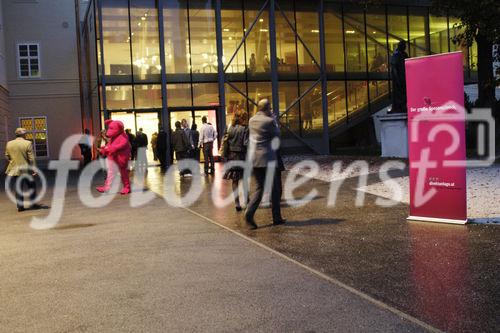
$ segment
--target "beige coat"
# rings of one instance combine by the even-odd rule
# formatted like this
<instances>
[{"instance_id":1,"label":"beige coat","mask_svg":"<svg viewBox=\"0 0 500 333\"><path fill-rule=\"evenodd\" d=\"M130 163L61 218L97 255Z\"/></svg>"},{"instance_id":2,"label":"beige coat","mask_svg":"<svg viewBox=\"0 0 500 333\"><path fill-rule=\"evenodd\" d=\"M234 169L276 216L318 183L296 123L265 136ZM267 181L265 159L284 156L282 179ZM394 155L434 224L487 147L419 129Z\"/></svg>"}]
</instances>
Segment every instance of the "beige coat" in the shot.
<instances>
[{"instance_id":1,"label":"beige coat","mask_svg":"<svg viewBox=\"0 0 500 333\"><path fill-rule=\"evenodd\" d=\"M6 146L5 155L8 161L8 165L5 173L9 176L18 176L22 173L22 169L24 169L31 165L31 166L35 166L35 161L32 142L25 139L21 137L19 137L14 140L9 141Z\"/></svg>"}]
</instances>

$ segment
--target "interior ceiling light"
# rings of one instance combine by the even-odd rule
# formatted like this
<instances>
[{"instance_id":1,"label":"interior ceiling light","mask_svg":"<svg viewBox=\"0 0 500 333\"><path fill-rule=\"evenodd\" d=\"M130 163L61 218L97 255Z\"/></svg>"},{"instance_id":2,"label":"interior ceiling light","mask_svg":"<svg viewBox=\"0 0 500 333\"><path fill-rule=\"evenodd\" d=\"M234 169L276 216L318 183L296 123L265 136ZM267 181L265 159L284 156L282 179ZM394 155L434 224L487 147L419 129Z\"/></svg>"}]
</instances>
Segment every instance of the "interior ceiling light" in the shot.
<instances>
[{"instance_id":1,"label":"interior ceiling light","mask_svg":"<svg viewBox=\"0 0 500 333\"><path fill-rule=\"evenodd\" d=\"M141 20L144 21L146 20L146 17L141 17Z\"/></svg>"},{"instance_id":2,"label":"interior ceiling light","mask_svg":"<svg viewBox=\"0 0 500 333\"><path fill-rule=\"evenodd\" d=\"M355 30L346 30L345 33L348 34L354 34L355 32Z\"/></svg>"},{"instance_id":3,"label":"interior ceiling light","mask_svg":"<svg viewBox=\"0 0 500 333\"><path fill-rule=\"evenodd\" d=\"M263 22L264 20L262 17L260 20L259 18L259 22Z\"/></svg>"},{"instance_id":4,"label":"interior ceiling light","mask_svg":"<svg viewBox=\"0 0 500 333\"><path fill-rule=\"evenodd\" d=\"M223 31L228 32L231 30L227 28L224 28Z\"/></svg>"},{"instance_id":5,"label":"interior ceiling light","mask_svg":"<svg viewBox=\"0 0 500 333\"><path fill-rule=\"evenodd\" d=\"M319 33L319 30L315 29L311 30L312 33Z\"/></svg>"}]
</instances>

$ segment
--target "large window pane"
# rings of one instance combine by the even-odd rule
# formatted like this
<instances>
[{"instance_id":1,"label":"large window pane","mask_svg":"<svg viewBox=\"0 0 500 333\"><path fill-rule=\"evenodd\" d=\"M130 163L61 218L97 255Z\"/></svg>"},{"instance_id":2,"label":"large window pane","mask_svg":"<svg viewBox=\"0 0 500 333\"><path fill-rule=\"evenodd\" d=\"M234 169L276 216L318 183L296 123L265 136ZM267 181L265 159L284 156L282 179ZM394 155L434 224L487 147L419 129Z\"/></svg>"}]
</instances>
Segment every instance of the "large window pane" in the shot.
<instances>
[{"instance_id":1,"label":"large window pane","mask_svg":"<svg viewBox=\"0 0 500 333\"><path fill-rule=\"evenodd\" d=\"M320 74L320 63L319 30L319 21L318 12L319 8L317 0L310 0L306 2L296 2L296 22L297 32L303 41L297 41L297 53L299 69L300 74Z\"/></svg>"},{"instance_id":2,"label":"large window pane","mask_svg":"<svg viewBox=\"0 0 500 333\"><path fill-rule=\"evenodd\" d=\"M384 8L372 7L367 12L366 16L368 56L368 68L371 73L386 73L388 70L388 57L386 35L387 32L386 27L386 17Z\"/></svg>"},{"instance_id":3,"label":"large window pane","mask_svg":"<svg viewBox=\"0 0 500 333\"><path fill-rule=\"evenodd\" d=\"M164 9L163 13L164 17L164 33L166 72L168 74L185 74L190 72L189 57L188 19L187 10L187 0L164 0Z\"/></svg>"},{"instance_id":4,"label":"large window pane","mask_svg":"<svg viewBox=\"0 0 500 333\"><path fill-rule=\"evenodd\" d=\"M222 28L223 56L223 61L224 65L227 65L236 51L242 40L244 35L243 30L243 14L241 1L235 1L227 0L222 2L222 10L221 14ZM245 56L244 47L242 46L226 71L228 73L242 73L246 70L245 61Z\"/></svg>"},{"instance_id":5,"label":"large window pane","mask_svg":"<svg viewBox=\"0 0 500 333\"><path fill-rule=\"evenodd\" d=\"M430 37L430 49L431 53L443 53L448 52L448 33L447 18L442 16L438 16L430 15L429 19Z\"/></svg>"},{"instance_id":6,"label":"large window pane","mask_svg":"<svg viewBox=\"0 0 500 333\"><path fill-rule=\"evenodd\" d=\"M347 84L348 109L350 114L368 105L367 81L348 81Z\"/></svg>"},{"instance_id":7,"label":"large window pane","mask_svg":"<svg viewBox=\"0 0 500 333\"><path fill-rule=\"evenodd\" d=\"M161 85L134 85L134 92L135 108L141 109L146 108L161 108L162 106Z\"/></svg>"},{"instance_id":8,"label":"large window pane","mask_svg":"<svg viewBox=\"0 0 500 333\"><path fill-rule=\"evenodd\" d=\"M189 0L189 18L191 46L191 64L193 73L217 73L218 68L217 57L215 22L215 12L212 6L212 1L208 0Z\"/></svg>"},{"instance_id":9,"label":"large window pane","mask_svg":"<svg viewBox=\"0 0 500 333\"><path fill-rule=\"evenodd\" d=\"M278 71L282 74L294 74L296 79L297 71L297 66L298 58L296 42L296 37L294 31L296 23L295 22L293 6L293 1L289 2L280 1L280 11L276 11L276 47L278 62Z\"/></svg>"},{"instance_id":10,"label":"large window pane","mask_svg":"<svg viewBox=\"0 0 500 333\"><path fill-rule=\"evenodd\" d=\"M257 20L256 24L250 32L246 40L246 55L247 65L249 69L249 73L270 73L271 66L270 65L270 53L268 9L264 10L262 14L257 18L259 11L257 8L264 4L263 0L258 2L252 2L249 9L245 8L244 15L245 23L245 32L249 30L253 22ZM245 2L245 7L248 5Z\"/></svg>"},{"instance_id":11,"label":"large window pane","mask_svg":"<svg viewBox=\"0 0 500 333\"><path fill-rule=\"evenodd\" d=\"M191 84L167 84L167 103L168 107L179 107L190 106L192 105L191 94Z\"/></svg>"},{"instance_id":12,"label":"large window pane","mask_svg":"<svg viewBox=\"0 0 500 333\"><path fill-rule=\"evenodd\" d=\"M130 9L132 49L133 72L136 80L146 79L151 80L156 77L159 82L159 76L161 69L159 53L159 45L158 22L157 11L154 0L132 0Z\"/></svg>"},{"instance_id":13,"label":"large window pane","mask_svg":"<svg viewBox=\"0 0 500 333\"><path fill-rule=\"evenodd\" d=\"M104 53L105 75L131 75L130 40L129 31L128 0L102 0L102 18L103 40Z\"/></svg>"},{"instance_id":14,"label":"large window pane","mask_svg":"<svg viewBox=\"0 0 500 333\"><path fill-rule=\"evenodd\" d=\"M302 126L303 131L307 132L308 131L318 130L322 129L322 97L321 84L317 83L300 101L300 106ZM311 81L304 81L300 83L300 93L303 94L315 83Z\"/></svg>"},{"instance_id":15,"label":"large window pane","mask_svg":"<svg viewBox=\"0 0 500 333\"><path fill-rule=\"evenodd\" d=\"M246 87L245 83L238 82L236 83L231 83L241 92L239 92L227 83L225 86L226 112L226 124L228 125L231 123L233 116L236 111L246 110L248 109L247 105L247 101L246 97L241 94L246 94Z\"/></svg>"},{"instance_id":16,"label":"large window pane","mask_svg":"<svg viewBox=\"0 0 500 333\"><path fill-rule=\"evenodd\" d=\"M344 69L344 52L343 41L341 13L340 9L338 5L326 4L326 12L324 13L325 31L325 47L327 63L326 68L328 72L342 72Z\"/></svg>"},{"instance_id":17,"label":"large window pane","mask_svg":"<svg viewBox=\"0 0 500 333\"><path fill-rule=\"evenodd\" d=\"M388 29L389 47L391 52L395 50L399 41L403 40L407 41L408 39L407 13L406 7L402 7L388 6Z\"/></svg>"},{"instance_id":18,"label":"large window pane","mask_svg":"<svg viewBox=\"0 0 500 333\"><path fill-rule=\"evenodd\" d=\"M193 83L193 98L195 106L200 106L219 105L218 83Z\"/></svg>"},{"instance_id":19,"label":"large window pane","mask_svg":"<svg viewBox=\"0 0 500 333\"><path fill-rule=\"evenodd\" d=\"M248 82L248 97L256 103L260 100L265 98L268 99L272 106L272 87L271 82ZM250 109L249 111L250 115L256 114L257 110L257 106L251 103L249 105Z\"/></svg>"},{"instance_id":20,"label":"large window pane","mask_svg":"<svg viewBox=\"0 0 500 333\"><path fill-rule=\"evenodd\" d=\"M364 18L363 9L359 6L346 6L345 9L344 19L345 23L345 37L347 64L347 72L366 72L366 54L365 39Z\"/></svg>"},{"instance_id":21,"label":"large window pane","mask_svg":"<svg viewBox=\"0 0 500 333\"><path fill-rule=\"evenodd\" d=\"M279 85L280 114L283 114L280 119L281 122L298 135L300 134L300 121L299 102L292 107L293 102L297 100L299 92L298 82L294 81L288 82L280 82ZM287 109L289 109L287 113Z\"/></svg>"},{"instance_id":22,"label":"large window pane","mask_svg":"<svg viewBox=\"0 0 500 333\"><path fill-rule=\"evenodd\" d=\"M106 105L108 110L133 109L132 86L106 86Z\"/></svg>"},{"instance_id":23,"label":"large window pane","mask_svg":"<svg viewBox=\"0 0 500 333\"><path fill-rule=\"evenodd\" d=\"M370 102L376 102L388 97L389 89L389 81L370 81L369 83L370 97Z\"/></svg>"},{"instance_id":24,"label":"large window pane","mask_svg":"<svg viewBox=\"0 0 500 333\"><path fill-rule=\"evenodd\" d=\"M347 114L346 110L345 91L345 81L329 81L327 84L327 91L328 111L329 123L334 123L345 119Z\"/></svg>"},{"instance_id":25,"label":"large window pane","mask_svg":"<svg viewBox=\"0 0 500 333\"><path fill-rule=\"evenodd\" d=\"M409 22L410 30L410 39L409 56L412 57L423 56L428 54L428 50L426 38L426 22L427 14L425 9L417 8L410 8Z\"/></svg>"}]
</instances>

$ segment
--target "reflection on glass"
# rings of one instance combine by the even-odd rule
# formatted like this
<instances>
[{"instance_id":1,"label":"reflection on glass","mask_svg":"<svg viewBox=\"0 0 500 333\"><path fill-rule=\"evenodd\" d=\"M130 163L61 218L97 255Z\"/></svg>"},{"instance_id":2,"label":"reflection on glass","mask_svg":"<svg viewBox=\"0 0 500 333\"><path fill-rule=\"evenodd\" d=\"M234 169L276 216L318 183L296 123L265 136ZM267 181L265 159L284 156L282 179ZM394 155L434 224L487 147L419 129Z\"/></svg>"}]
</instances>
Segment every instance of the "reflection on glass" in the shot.
<instances>
[{"instance_id":1,"label":"reflection on glass","mask_svg":"<svg viewBox=\"0 0 500 333\"><path fill-rule=\"evenodd\" d=\"M442 16L438 16L430 15L429 20L430 42L430 49L431 53L443 53L448 52L448 31L447 18Z\"/></svg>"},{"instance_id":2,"label":"reflection on glass","mask_svg":"<svg viewBox=\"0 0 500 333\"><path fill-rule=\"evenodd\" d=\"M132 37L132 55L133 71L135 79L151 79L151 75L160 74L161 69L159 53L159 45L158 22L157 12L154 0L131 0L130 14Z\"/></svg>"},{"instance_id":3,"label":"reflection on glass","mask_svg":"<svg viewBox=\"0 0 500 333\"><path fill-rule=\"evenodd\" d=\"M108 110L133 109L132 86L106 86L106 106Z\"/></svg>"},{"instance_id":4,"label":"reflection on glass","mask_svg":"<svg viewBox=\"0 0 500 333\"><path fill-rule=\"evenodd\" d=\"M219 105L218 83L193 83L193 100L195 106L200 106Z\"/></svg>"},{"instance_id":5,"label":"reflection on glass","mask_svg":"<svg viewBox=\"0 0 500 333\"><path fill-rule=\"evenodd\" d=\"M387 16L388 23L388 32L389 46L391 53L395 50L399 41L403 40L407 41L408 39L407 15L406 11L406 7L388 6L388 18Z\"/></svg>"},{"instance_id":6,"label":"reflection on glass","mask_svg":"<svg viewBox=\"0 0 500 333\"><path fill-rule=\"evenodd\" d=\"M376 7L368 9L366 16L368 56L368 68L371 73L384 73L388 71L387 43L386 42L386 18L384 8L374 8Z\"/></svg>"},{"instance_id":7,"label":"reflection on glass","mask_svg":"<svg viewBox=\"0 0 500 333\"><path fill-rule=\"evenodd\" d=\"M426 39L426 12L418 8L411 8L410 11L409 21L410 33L410 43L408 52L410 57L414 57L427 55L427 48L428 50Z\"/></svg>"},{"instance_id":8,"label":"reflection on glass","mask_svg":"<svg viewBox=\"0 0 500 333\"><path fill-rule=\"evenodd\" d=\"M162 106L161 85L134 85L134 92L135 108L141 109L150 108L161 108Z\"/></svg>"},{"instance_id":9,"label":"reflection on glass","mask_svg":"<svg viewBox=\"0 0 500 333\"><path fill-rule=\"evenodd\" d=\"M301 38L303 42L297 41L297 55L299 67L299 72L303 74L320 73L320 58L319 35L319 21L318 12L319 8L317 0L310 0L307 2L296 2L296 29L298 34Z\"/></svg>"},{"instance_id":10,"label":"reflection on glass","mask_svg":"<svg viewBox=\"0 0 500 333\"><path fill-rule=\"evenodd\" d=\"M167 84L167 103L168 107L177 107L192 106L191 91L191 84Z\"/></svg>"},{"instance_id":11,"label":"reflection on glass","mask_svg":"<svg viewBox=\"0 0 500 333\"><path fill-rule=\"evenodd\" d=\"M305 131L310 131L315 130L322 129L322 95L321 86L319 82L300 100L300 109L301 113L302 129ZM300 83L300 91L302 95L315 83L311 81L304 81Z\"/></svg>"},{"instance_id":12,"label":"reflection on glass","mask_svg":"<svg viewBox=\"0 0 500 333\"><path fill-rule=\"evenodd\" d=\"M279 83L279 95L280 115L282 115L280 119L281 123L285 124L287 127L298 135L300 135L300 121L299 102L292 107L291 107L294 101L296 101L299 95L298 85L296 81L288 82L283 81Z\"/></svg>"},{"instance_id":13,"label":"reflection on glass","mask_svg":"<svg viewBox=\"0 0 500 333\"><path fill-rule=\"evenodd\" d=\"M246 56L248 71L249 75L256 73L269 73L271 68L270 59L269 27L268 10L264 10L261 15L257 17L259 11L253 8L249 10L245 9L244 13L245 25L245 33L250 28L254 21L257 21L246 40ZM261 0L258 4L263 3Z\"/></svg>"},{"instance_id":14,"label":"reflection on glass","mask_svg":"<svg viewBox=\"0 0 500 333\"><path fill-rule=\"evenodd\" d=\"M235 0L237 1L223 1L222 4L221 20L222 24L223 59L224 65L227 65L235 53L237 48L243 39L244 34L243 31L243 14L241 1ZM241 47L229 66L226 72L229 73L242 73L246 70L245 61L245 56L244 47Z\"/></svg>"},{"instance_id":15,"label":"reflection on glass","mask_svg":"<svg viewBox=\"0 0 500 333\"><path fill-rule=\"evenodd\" d=\"M338 5L326 4L326 9L324 14L325 34L325 49L327 62L326 67L327 72L342 72L344 69L344 54L341 12Z\"/></svg>"},{"instance_id":16,"label":"reflection on glass","mask_svg":"<svg viewBox=\"0 0 500 333\"><path fill-rule=\"evenodd\" d=\"M366 53L365 40L364 17L363 11L361 8L352 6L346 6L344 15L345 35L347 70L349 72L366 72Z\"/></svg>"},{"instance_id":17,"label":"reflection on glass","mask_svg":"<svg viewBox=\"0 0 500 333\"><path fill-rule=\"evenodd\" d=\"M104 53L105 75L131 75L130 43L128 9L128 0L102 0L102 19L103 41Z\"/></svg>"},{"instance_id":18,"label":"reflection on glass","mask_svg":"<svg viewBox=\"0 0 500 333\"><path fill-rule=\"evenodd\" d=\"M329 123L333 123L343 120L347 115L346 109L345 90L345 85L344 81L328 81L327 86L327 93L326 95L328 103L328 113Z\"/></svg>"},{"instance_id":19,"label":"reflection on glass","mask_svg":"<svg viewBox=\"0 0 500 333\"><path fill-rule=\"evenodd\" d=\"M272 87L271 82L248 82L248 97L256 103L260 100L265 98L268 99L272 106ZM250 109L249 111L251 116L257 112L257 106L252 103L249 104Z\"/></svg>"},{"instance_id":20,"label":"reflection on glass","mask_svg":"<svg viewBox=\"0 0 500 333\"><path fill-rule=\"evenodd\" d=\"M236 90L231 86L227 84L225 86L226 111L226 124L230 124L233 116L234 112L242 110L246 110L248 109L246 97L241 94L246 94L246 90L245 83L232 83L240 92Z\"/></svg>"},{"instance_id":21,"label":"reflection on glass","mask_svg":"<svg viewBox=\"0 0 500 333\"><path fill-rule=\"evenodd\" d=\"M191 64L193 73L217 73L218 67L216 42L215 19L215 12L212 6L212 1L208 0L189 0L189 17L191 48Z\"/></svg>"},{"instance_id":22,"label":"reflection on glass","mask_svg":"<svg viewBox=\"0 0 500 333\"><path fill-rule=\"evenodd\" d=\"M353 112L363 108L368 105L368 101L367 82L365 81L347 81L347 87L348 109L350 115Z\"/></svg>"},{"instance_id":23,"label":"reflection on glass","mask_svg":"<svg viewBox=\"0 0 500 333\"><path fill-rule=\"evenodd\" d=\"M163 0L164 8L163 12L164 18L164 38L165 52L166 74L184 74L190 72L189 57L189 50L187 0Z\"/></svg>"}]
</instances>

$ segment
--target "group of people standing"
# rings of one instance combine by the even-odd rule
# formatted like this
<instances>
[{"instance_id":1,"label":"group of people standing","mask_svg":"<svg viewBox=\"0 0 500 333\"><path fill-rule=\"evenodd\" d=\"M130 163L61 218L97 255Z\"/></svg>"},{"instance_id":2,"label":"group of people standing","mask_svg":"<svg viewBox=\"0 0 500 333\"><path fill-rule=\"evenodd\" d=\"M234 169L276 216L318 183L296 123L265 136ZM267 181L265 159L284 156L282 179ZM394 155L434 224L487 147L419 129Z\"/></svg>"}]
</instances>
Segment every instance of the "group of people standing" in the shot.
<instances>
[{"instance_id":1,"label":"group of people standing","mask_svg":"<svg viewBox=\"0 0 500 333\"><path fill-rule=\"evenodd\" d=\"M175 129L172 133L172 149L175 153L176 160L179 161L190 158L200 161L200 151L203 151L204 161L204 170L206 175L210 174L214 174L215 170L213 150L215 140L217 139L217 132L215 128L208 120L206 116L203 116L200 131L197 130L197 126L194 122L191 128L190 128L186 119L183 119L175 122ZM186 176L191 175L191 170L187 169L183 170L180 170L180 176Z\"/></svg>"}]
</instances>

